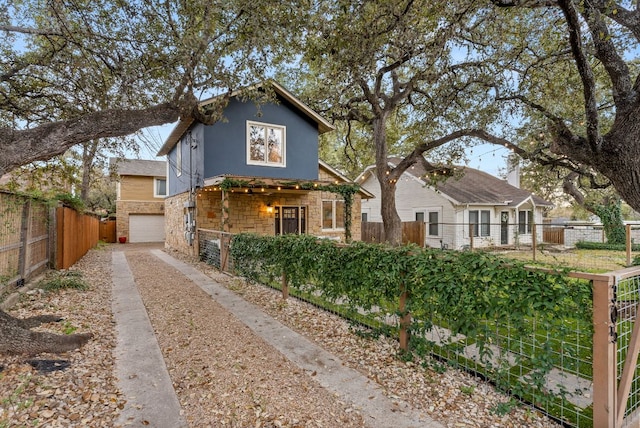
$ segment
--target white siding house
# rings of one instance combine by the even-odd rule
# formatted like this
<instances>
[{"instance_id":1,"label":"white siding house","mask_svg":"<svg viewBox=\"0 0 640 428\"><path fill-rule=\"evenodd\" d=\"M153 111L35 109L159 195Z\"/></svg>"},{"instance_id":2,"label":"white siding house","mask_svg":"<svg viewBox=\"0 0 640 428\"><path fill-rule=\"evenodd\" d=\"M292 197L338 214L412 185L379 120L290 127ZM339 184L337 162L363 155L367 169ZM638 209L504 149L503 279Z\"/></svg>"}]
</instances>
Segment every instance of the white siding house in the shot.
<instances>
[{"instance_id":1,"label":"white siding house","mask_svg":"<svg viewBox=\"0 0 640 428\"><path fill-rule=\"evenodd\" d=\"M509 246L532 243L533 224L542 225L543 213L546 208L552 207L551 203L540 198L527 191L511 185L505 181L478 170L466 167L455 167L455 172L445 180L432 185L430 180L429 165L425 162L416 164L403 174L396 184L396 205L399 216L403 222L420 221L427 223L426 229L425 246L461 249L469 247ZM363 202L361 206L363 221L382 222L380 190L374 165L367 168L355 181L362 187L376 197ZM542 227L535 227L538 243L542 241ZM392 169L401 161L397 158L389 158L389 164Z\"/></svg>"}]
</instances>

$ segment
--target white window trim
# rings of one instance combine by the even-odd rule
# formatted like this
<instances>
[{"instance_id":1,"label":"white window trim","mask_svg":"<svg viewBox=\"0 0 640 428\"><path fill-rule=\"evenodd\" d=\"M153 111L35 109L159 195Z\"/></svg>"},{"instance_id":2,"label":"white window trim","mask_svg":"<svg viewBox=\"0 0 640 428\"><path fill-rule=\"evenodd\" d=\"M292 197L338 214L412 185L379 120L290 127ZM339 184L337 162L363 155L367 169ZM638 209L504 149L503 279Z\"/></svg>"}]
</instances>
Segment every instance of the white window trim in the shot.
<instances>
[{"instance_id":1,"label":"white window trim","mask_svg":"<svg viewBox=\"0 0 640 428\"><path fill-rule=\"evenodd\" d=\"M167 180L164 178L154 178L154 197L157 198L166 198L167 196ZM165 183L165 194L163 195L159 194L158 191L158 184L159 180L163 180Z\"/></svg>"},{"instance_id":2,"label":"white window trim","mask_svg":"<svg viewBox=\"0 0 640 428\"><path fill-rule=\"evenodd\" d=\"M278 167L282 168L286 167L286 126L273 124L254 121L246 121L246 161L248 165L253 165L274 167ZM251 159L250 146L250 127L253 125L262 126L266 128L280 129L282 132L282 144L281 151L282 161L278 163L266 161L257 161Z\"/></svg>"},{"instance_id":3,"label":"white window trim","mask_svg":"<svg viewBox=\"0 0 640 428\"><path fill-rule=\"evenodd\" d=\"M519 235L523 236L532 235L533 225L535 217L535 213L533 209L527 210L528 209L518 210L517 225L517 230ZM524 227L525 231L523 232L520 231L520 227L521 225L519 215L520 217L520 213L525 213L525 218Z\"/></svg>"},{"instance_id":4,"label":"white window trim","mask_svg":"<svg viewBox=\"0 0 640 428\"><path fill-rule=\"evenodd\" d=\"M471 224L471 212L478 212L478 221L476 225L478 233L477 236L474 232L473 238L484 238L491 237L491 210L479 209L469 209L468 212L468 224ZM482 218L482 212L489 212L489 223L483 223ZM483 234L483 225L488 226L488 234Z\"/></svg>"},{"instance_id":5,"label":"white window trim","mask_svg":"<svg viewBox=\"0 0 640 428\"><path fill-rule=\"evenodd\" d=\"M323 213L323 207L325 202L332 202L332 228L324 228L324 219L322 214L320 219L321 223L321 231L345 231L344 227L338 228L336 226L336 202L344 202L344 200L321 200L321 213ZM346 204L345 207L346 210Z\"/></svg>"}]
</instances>

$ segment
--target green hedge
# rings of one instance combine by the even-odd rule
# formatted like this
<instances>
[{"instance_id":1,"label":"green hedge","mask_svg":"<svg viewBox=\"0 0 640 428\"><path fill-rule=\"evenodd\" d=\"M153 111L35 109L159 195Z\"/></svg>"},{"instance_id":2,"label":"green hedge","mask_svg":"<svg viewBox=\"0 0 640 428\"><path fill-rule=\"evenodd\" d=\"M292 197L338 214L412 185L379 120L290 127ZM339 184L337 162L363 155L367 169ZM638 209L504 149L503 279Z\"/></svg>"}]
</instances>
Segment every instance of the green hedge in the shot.
<instances>
[{"instance_id":1,"label":"green hedge","mask_svg":"<svg viewBox=\"0 0 640 428\"><path fill-rule=\"evenodd\" d=\"M613 244L596 242L582 241L578 241L576 244L576 248L580 249L595 250L603 250L622 251L626 251L626 244ZM640 244L632 244L631 248L633 252L634 251L640 251Z\"/></svg>"},{"instance_id":2,"label":"green hedge","mask_svg":"<svg viewBox=\"0 0 640 428\"><path fill-rule=\"evenodd\" d=\"M391 247L383 245L358 242L343 246L307 235L260 236L249 234L241 234L234 237L231 248L234 265L240 275L254 280L275 279L285 273L291 287L312 289L330 299L342 301L353 309L370 309L375 306L395 309L402 287L406 287L410 296L408 309L417 320L430 320L436 315L446 316L452 332L474 337L477 333L478 320L507 321L516 328L528 329L531 316L536 316L538 323L549 323L567 316L580 317L587 323L591 322L591 290L588 282L572 280L566 276L527 269L523 262L508 260L495 255L479 252L461 252L424 249L414 246Z\"/></svg>"}]
</instances>

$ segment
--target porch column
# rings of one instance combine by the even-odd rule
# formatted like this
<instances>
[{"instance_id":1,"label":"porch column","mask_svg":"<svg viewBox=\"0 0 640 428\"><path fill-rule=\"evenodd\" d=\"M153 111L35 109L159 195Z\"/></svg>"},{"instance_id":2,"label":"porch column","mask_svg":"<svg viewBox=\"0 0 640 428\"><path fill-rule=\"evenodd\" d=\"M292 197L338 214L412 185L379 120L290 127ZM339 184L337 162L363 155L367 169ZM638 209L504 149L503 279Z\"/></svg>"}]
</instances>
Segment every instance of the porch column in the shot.
<instances>
[{"instance_id":1,"label":"porch column","mask_svg":"<svg viewBox=\"0 0 640 428\"><path fill-rule=\"evenodd\" d=\"M230 232L229 215L229 196L224 188L221 193L222 197L222 232Z\"/></svg>"}]
</instances>

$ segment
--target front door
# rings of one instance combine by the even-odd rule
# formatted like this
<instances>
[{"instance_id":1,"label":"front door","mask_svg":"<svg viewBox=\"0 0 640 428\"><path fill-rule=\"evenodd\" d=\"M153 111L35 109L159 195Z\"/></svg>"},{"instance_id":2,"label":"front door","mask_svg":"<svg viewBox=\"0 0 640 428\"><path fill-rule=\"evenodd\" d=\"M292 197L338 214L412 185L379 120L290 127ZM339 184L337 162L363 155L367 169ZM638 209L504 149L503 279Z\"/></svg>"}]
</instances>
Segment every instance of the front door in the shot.
<instances>
[{"instance_id":1,"label":"front door","mask_svg":"<svg viewBox=\"0 0 640 428\"><path fill-rule=\"evenodd\" d=\"M507 245L508 243L508 228L509 212L505 211L501 211L501 245Z\"/></svg>"},{"instance_id":2,"label":"front door","mask_svg":"<svg viewBox=\"0 0 640 428\"><path fill-rule=\"evenodd\" d=\"M298 234L305 233L306 225L306 211L305 207L277 207L275 213L275 235L284 234Z\"/></svg>"}]
</instances>

